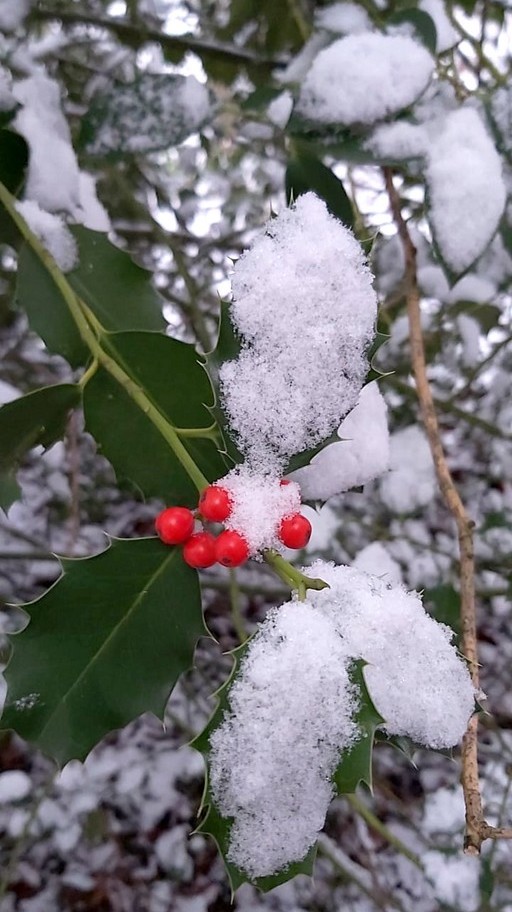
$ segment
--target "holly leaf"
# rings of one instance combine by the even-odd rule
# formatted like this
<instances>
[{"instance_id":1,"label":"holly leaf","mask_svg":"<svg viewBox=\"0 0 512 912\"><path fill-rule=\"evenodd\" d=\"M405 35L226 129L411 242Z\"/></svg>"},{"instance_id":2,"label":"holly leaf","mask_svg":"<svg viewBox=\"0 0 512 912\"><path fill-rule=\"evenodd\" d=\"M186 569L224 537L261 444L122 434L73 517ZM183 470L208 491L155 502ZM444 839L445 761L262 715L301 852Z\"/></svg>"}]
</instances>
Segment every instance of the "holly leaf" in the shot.
<instances>
[{"instance_id":1,"label":"holly leaf","mask_svg":"<svg viewBox=\"0 0 512 912\"><path fill-rule=\"evenodd\" d=\"M288 164L285 177L286 197L289 202L293 201L303 194L312 191L325 202L330 213L350 228L354 229L354 215L351 201L344 188L342 181L318 158L312 154L300 148L294 147L293 153Z\"/></svg>"},{"instance_id":2,"label":"holly leaf","mask_svg":"<svg viewBox=\"0 0 512 912\"><path fill-rule=\"evenodd\" d=\"M64 435L67 417L70 410L79 404L81 397L79 385L61 384L37 390L6 404L0 408L0 507L6 510L19 495L19 490L15 480L16 471L22 458L28 450L37 445L49 446Z\"/></svg>"},{"instance_id":3,"label":"holly leaf","mask_svg":"<svg viewBox=\"0 0 512 912\"><path fill-rule=\"evenodd\" d=\"M224 362L236 359L239 355L241 348L241 342L232 323L230 313L230 304L221 300L217 339L215 347L206 357L206 363L214 390L214 403L210 410L220 429L222 434L224 449L228 462L233 465L244 461L244 457L238 449L230 432L228 420L226 415L220 404L220 394L219 371Z\"/></svg>"},{"instance_id":4,"label":"holly leaf","mask_svg":"<svg viewBox=\"0 0 512 912\"><path fill-rule=\"evenodd\" d=\"M377 331L367 354L367 358L369 363L369 369L363 385L366 385L374 380L378 380L386 376L390 376L393 372L384 372L380 371L376 364L378 360L378 353L381 347L387 343L391 335L378 331Z\"/></svg>"},{"instance_id":5,"label":"holly leaf","mask_svg":"<svg viewBox=\"0 0 512 912\"><path fill-rule=\"evenodd\" d=\"M206 370L193 346L159 333L127 332L103 336L108 349L130 378L146 395L161 415L163 425L168 424L175 429L180 443L209 481L214 481L226 473L226 464L219 450L222 445L220 432L211 415L214 393ZM170 503L178 501L183 504L196 505L199 492L165 437L165 431L157 428L145 411L132 397L125 386L100 367L86 385L84 391L84 409L86 428L95 438L101 451L111 462L118 476L135 484L146 497L156 496Z\"/></svg>"},{"instance_id":6,"label":"holly leaf","mask_svg":"<svg viewBox=\"0 0 512 912\"><path fill-rule=\"evenodd\" d=\"M78 266L65 276L71 286L105 329L111 332L126 330L164 330L166 325L162 313L161 298L151 285L151 274L133 262L127 254L111 244L103 233L95 232L81 226L76 226L71 229L78 246ZM32 329L43 339L50 351L60 354L74 367L85 365L90 353L82 340L64 299L48 270L29 246L25 244L20 251L17 279L17 299L20 306L25 310Z\"/></svg>"},{"instance_id":7,"label":"holly leaf","mask_svg":"<svg viewBox=\"0 0 512 912\"><path fill-rule=\"evenodd\" d=\"M113 160L131 155L141 155L178 145L201 128L212 118L212 107L207 91L195 78L166 73L141 72L131 84L110 83L96 93L82 122L79 145L90 157Z\"/></svg>"},{"instance_id":8,"label":"holly leaf","mask_svg":"<svg viewBox=\"0 0 512 912\"><path fill-rule=\"evenodd\" d=\"M0 180L14 196L18 196L23 187L29 158L28 146L24 138L10 129L0 129ZM17 229L12 220L1 205L0 208L0 242L17 246L20 237Z\"/></svg>"},{"instance_id":9,"label":"holly leaf","mask_svg":"<svg viewBox=\"0 0 512 912\"><path fill-rule=\"evenodd\" d=\"M410 25L415 31L418 38L431 53L435 56L437 43L437 29L431 16L423 10L413 7L400 10L392 14L387 20L387 25L390 26Z\"/></svg>"},{"instance_id":10,"label":"holly leaf","mask_svg":"<svg viewBox=\"0 0 512 912\"><path fill-rule=\"evenodd\" d=\"M366 663L362 660L357 660L353 663L350 675L351 679L360 694L360 704L355 720L359 728L359 737L350 749L344 753L334 775L333 780L338 794L350 794L355 792L360 782L364 782L372 791L372 756L376 729L385 722L376 709L366 686L363 670Z\"/></svg>"},{"instance_id":11,"label":"holly leaf","mask_svg":"<svg viewBox=\"0 0 512 912\"><path fill-rule=\"evenodd\" d=\"M142 713L151 712L162 719L168 697L180 674L191 666L196 642L205 632L197 573L184 563L180 549L167 547L156 538L132 540L113 540L106 551L89 559L62 559L63 574L50 590L33 603L23 606L30 619L26 628L12 638L13 652L5 674L8 687L2 728L13 730L64 765L71 758L83 759L95 744L113 729L120 728Z\"/></svg>"}]
</instances>

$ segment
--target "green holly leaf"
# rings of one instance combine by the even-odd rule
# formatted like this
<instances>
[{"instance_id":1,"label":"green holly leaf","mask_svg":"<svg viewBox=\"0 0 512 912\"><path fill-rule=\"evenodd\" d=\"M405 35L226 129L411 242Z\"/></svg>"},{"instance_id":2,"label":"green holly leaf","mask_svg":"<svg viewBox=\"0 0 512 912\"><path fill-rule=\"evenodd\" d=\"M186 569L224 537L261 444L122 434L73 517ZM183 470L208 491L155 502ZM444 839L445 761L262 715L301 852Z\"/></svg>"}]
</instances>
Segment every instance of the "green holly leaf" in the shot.
<instances>
[{"instance_id":1,"label":"green holly leaf","mask_svg":"<svg viewBox=\"0 0 512 912\"><path fill-rule=\"evenodd\" d=\"M126 330L165 330L165 323L162 314L162 300L152 286L150 273L134 263L128 255L110 243L105 235L76 225L71 229L78 246L78 265L65 277L105 330L112 332ZM90 354L82 340L65 302L51 275L33 250L26 243L20 251L17 280L17 299L20 306L25 310L32 329L39 334L51 351L63 355L73 367L84 366Z\"/></svg>"},{"instance_id":2,"label":"green holly leaf","mask_svg":"<svg viewBox=\"0 0 512 912\"><path fill-rule=\"evenodd\" d=\"M113 160L131 155L141 155L178 145L193 133L199 131L212 117L212 107L204 87L193 77L163 73L141 72L132 83L123 85L118 82L113 82L100 89L94 96L88 111L83 119L79 145L91 157Z\"/></svg>"},{"instance_id":3,"label":"green holly leaf","mask_svg":"<svg viewBox=\"0 0 512 912\"><path fill-rule=\"evenodd\" d=\"M91 559L62 560L63 574L50 590L36 601L23 607L31 619L26 628L12 638L13 653L5 674L8 686L5 709L1 722L3 729L12 729L63 764L73 758L83 759L96 743L113 729L120 728L142 713L151 712L162 719L168 697L180 674L191 666L196 642L205 633L197 573L184 563L180 549L167 547L157 539L113 540L107 550Z\"/></svg>"},{"instance_id":4,"label":"green holly leaf","mask_svg":"<svg viewBox=\"0 0 512 912\"><path fill-rule=\"evenodd\" d=\"M241 343L230 317L230 304L221 300L217 338L215 348L206 357L206 363L213 386L215 396L213 405L210 410L222 433L223 447L229 464L233 465L244 461L244 457L238 449L229 428L227 417L220 404L219 370L224 362L236 359L239 355L241 348Z\"/></svg>"},{"instance_id":5,"label":"green holly leaf","mask_svg":"<svg viewBox=\"0 0 512 912\"><path fill-rule=\"evenodd\" d=\"M363 670L366 663L360 659L353 663L350 676L360 695L360 705L355 717L360 733L358 739L348 751L344 753L335 773L333 779L338 794L350 794L355 792L360 782L364 782L372 791L372 756L376 729L385 722L374 706L365 682Z\"/></svg>"},{"instance_id":6,"label":"green holly leaf","mask_svg":"<svg viewBox=\"0 0 512 912\"><path fill-rule=\"evenodd\" d=\"M418 38L431 53L435 56L437 41L437 31L432 17L422 10L413 7L400 10L392 14L387 20L387 25L396 26L405 25L411 25L414 29Z\"/></svg>"},{"instance_id":7,"label":"green holly leaf","mask_svg":"<svg viewBox=\"0 0 512 912\"><path fill-rule=\"evenodd\" d=\"M81 392L78 385L62 384L37 390L6 404L0 408L0 507L6 510L19 495L19 490L15 480L16 471L22 458L28 450L38 445L49 446L64 435L68 415L70 410L80 404Z\"/></svg>"},{"instance_id":8,"label":"green holly leaf","mask_svg":"<svg viewBox=\"0 0 512 912\"><path fill-rule=\"evenodd\" d=\"M295 145L285 174L286 197L289 202L293 201L303 194L312 191L325 202L330 213L351 229L354 229L354 215L351 201L344 188L342 181L317 157L309 152Z\"/></svg>"},{"instance_id":9,"label":"green holly leaf","mask_svg":"<svg viewBox=\"0 0 512 912\"><path fill-rule=\"evenodd\" d=\"M220 432L213 419L210 410L214 396L209 377L193 346L159 333L128 332L111 334L104 337L108 348L114 358L159 411L163 421L175 428L180 442L209 481L214 481L226 473L226 464L219 450L222 445ZM101 366L86 385L84 391L84 411L87 430L94 436L102 453L110 460L118 476L135 484L146 497L158 496L168 503L197 504L197 489L165 437L126 389Z\"/></svg>"},{"instance_id":10,"label":"green holly leaf","mask_svg":"<svg viewBox=\"0 0 512 912\"><path fill-rule=\"evenodd\" d=\"M0 129L0 180L14 196L18 196L23 187L29 158L28 146L24 138L10 129ZM0 207L0 239L2 243L8 243L16 247L19 240L19 233L12 220L1 205ZM5 112L10 116L11 112Z\"/></svg>"}]
</instances>

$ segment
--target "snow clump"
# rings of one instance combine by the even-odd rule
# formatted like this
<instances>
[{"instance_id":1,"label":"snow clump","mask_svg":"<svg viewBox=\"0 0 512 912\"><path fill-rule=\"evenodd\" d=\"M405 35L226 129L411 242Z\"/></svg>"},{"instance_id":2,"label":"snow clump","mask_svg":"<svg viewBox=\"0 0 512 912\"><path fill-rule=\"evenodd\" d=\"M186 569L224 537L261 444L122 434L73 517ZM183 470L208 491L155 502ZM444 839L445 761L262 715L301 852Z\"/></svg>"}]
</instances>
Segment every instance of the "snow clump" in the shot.
<instances>
[{"instance_id":1,"label":"snow clump","mask_svg":"<svg viewBox=\"0 0 512 912\"><path fill-rule=\"evenodd\" d=\"M249 648L238 676L229 693L230 711L211 738L211 787L215 802L224 817L234 817L227 859L253 877L269 875L304 857L322 828L333 791L330 779L338 763L340 752L348 747L356 735L356 726L351 719L358 704L347 673L345 648L332 620L306 603L289 603L269 614Z\"/></svg>"},{"instance_id":2,"label":"snow clump","mask_svg":"<svg viewBox=\"0 0 512 912\"><path fill-rule=\"evenodd\" d=\"M255 471L279 474L289 457L319 443L335 430L341 419L355 404L367 370L366 350L373 336L376 313L376 297L371 284L371 276L359 244L350 231L328 213L326 205L311 192L299 197L293 208L286 209L268 224L267 230L236 263L233 279L232 321L242 341L240 357L224 364L220 371L221 392L230 425L237 438L238 445Z\"/></svg>"},{"instance_id":3,"label":"snow clump","mask_svg":"<svg viewBox=\"0 0 512 912\"><path fill-rule=\"evenodd\" d=\"M35 202L28 200L16 203L17 210L23 217L33 232L41 241L63 272L68 272L76 265L78 257L77 245L74 238L62 219L57 215L46 212Z\"/></svg>"},{"instance_id":4,"label":"snow clump","mask_svg":"<svg viewBox=\"0 0 512 912\"><path fill-rule=\"evenodd\" d=\"M297 110L304 117L324 123L353 124L371 124L410 106L426 88L434 69L433 58L424 47L411 37L400 35L392 36L368 32L340 38L318 53L303 82Z\"/></svg>"},{"instance_id":5,"label":"snow clump","mask_svg":"<svg viewBox=\"0 0 512 912\"><path fill-rule=\"evenodd\" d=\"M390 472L380 480L380 488L381 498L389 509L400 514L412 513L416 508L425 506L434 498L436 490L435 472L428 442L423 432L415 424L391 434L390 443Z\"/></svg>"},{"instance_id":6,"label":"snow clump","mask_svg":"<svg viewBox=\"0 0 512 912\"><path fill-rule=\"evenodd\" d=\"M389 468L390 450L389 435L387 421L387 407L375 381L364 387L360 394L358 403L341 424L338 430L340 441L330 444L314 457L310 464L292 473L291 477L300 484L304 499L324 501L335 495L364 484L383 474Z\"/></svg>"},{"instance_id":7,"label":"snow clump","mask_svg":"<svg viewBox=\"0 0 512 912\"><path fill-rule=\"evenodd\" d=\"M501 159L476 110L466 107L448 114L442 121L437 121L438 131L432 134L428 152L426 176L430 200L429 215L435 237L443 258L453 272L462 273L482 254L493 238L505 206L507 195L502 173Z\"/></svg>"},{"instance_id":8,"label":"snow clump","mask_svg":"<svg viewBox=\"0 0 512 912\"><path fill-rule=\"evenodd\" d=\"M406 735L427 746L437 748L453 746L461 739L474 706L474 691L467 668L451 644L452 631L426 615L419 595L353 568L316 561L307 573L324 579L331 587L320 591L308 590L307 602L293 601L271 611L250 645L228 694L229 709L210 739L211 791L221 816L233 819L227 859L254 878L269 875L304 857L319 835L333 792L331 778L342 756L358 736L354 715L358 707L358 694L350 679L350 667L355 658L366 661L364 675L369 692L389 734Z\"/></svg>"},{"instance_id":9,"label":"snow clump","mask_svg":"<svg viewBox=\"0 0 512 912\"><path fill-rule=\"evenodd\" d=\"M222 479L222 487L229 492L232 503L231 513L225 523L225 528L238 531L246 540L252 556L264 548L275 548L282 549L277 536L282 519L300 511L301 497L299 486L293 482L281 485L281 479L267 475L257 475L244 465L233 470Z\"/></svg>"}]
</instances>

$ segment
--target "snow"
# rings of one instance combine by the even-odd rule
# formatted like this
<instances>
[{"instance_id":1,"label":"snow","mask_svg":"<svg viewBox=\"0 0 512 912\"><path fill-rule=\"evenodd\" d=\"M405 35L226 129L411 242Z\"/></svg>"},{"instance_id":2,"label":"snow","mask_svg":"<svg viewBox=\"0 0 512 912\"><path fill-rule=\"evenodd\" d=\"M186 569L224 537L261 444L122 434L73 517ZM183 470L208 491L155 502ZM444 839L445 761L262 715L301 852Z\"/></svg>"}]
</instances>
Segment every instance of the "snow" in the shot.
<instances>
[{"instance_id":1,"label":"snow","mask_svg":"<svg viewBox=\"0 0 512 912\"><path fill-rule=\"evenodd\" d=\"M378 126L363 146L380 158L396 160L423 157L428 144L428 135L424 127L404 120Z\"/></svg>"},{"instance_id":2,"label":"snow","mask_svg":"<svg viewBox=\"0 0 512 912\"><path fill-rule=\"evenodd\" d=\"M16 203L16 207L34 233L40 240L63 272L69 272L77 263L78 252L76 243L68 228L59 216L43 211L36 202L27 200Z\"/></svg>"},{"instance_id":3,"label":"snow","mask_svg":"<svg viewBox=\"0 0 512 912\"><path fill-rule=\"evenodd\" d=\"M427 878L431 881L438 899L449 907L455 908L461 912L476 912L480 907L480 890L479 886L480 874L480 867L478 858L461 855L452 856L431 850L425 853L422 858Z\"/></svg>"},{"instance_id":4,"label":"snow","mask_svg":"<svg viewBox=\"0 0 512 912\"><path fill-rule=\"evenodd\" d=\"M459 301L467 301L481 304L486 303L493 299L496 293L496 288L493 282L489 278L472 274L467 274L456 283L451 290L447 298L449 303L455 303Z\"/></svg>"},{"instance_id":5,"label":"snow","mask_svg":"<svg viewBox=\"0 0 512 912\"><path fill-rule=\"evenodd\" d=\"M252 555L264 548L282 548L277 538L280 522L284 517L300 511L301 499L299 486L293 482L281 486L279 477L274 477L267 475L258 475L245 465L233 470L221 480L222 487L230 492L233 505L231 513L224 524L225 528L236 530L246 539Z\"/></svg>"},{"instance_id":6,"label":"snow","mask_svg":"<svg viewBox=\"0 0 512 912\"><path fill-rule=\"evenodd\" d=\"M480 357L480 342L481 332L480 323L468 314L460 314L457 318L457 326L463 345L463 361L464 365L471 367L479 363Z\"/></svg>"},{"instance_id":7,"label":"snow","mask_svg":"<svg viewBox=\"0 0 512 912\"><path fill-rule=\"evenodd\" d=\"M338 632L344 638L348 655L366 660L365 680L376 707L385 720L384 728L389 734L406 735L420 743L433 748L451 747L461 740L474 707L474 692L466 666L451 643L453 632L426 614L419 595L353 568L317 561L307 571L308 575L324 579L331 587L320 592L308 591L308 601L335 620Z\"/></svg>"},{"instance_id":8,"label":"snow","mask_svg":"<svg viewBox=\"0 0 512 912\"><path fill-rule=\"evenodd\" d=\"M436 28L437 37L436 44L436 49L437 53L442 53L457 44L460 39L460 35L452 24L447 14L443 0L420 0L419 4L419 8L431 17Z\"/></svg>"},{"instance_id":9,"label":"snow","mask_svg":"<svg viewBox=\"0 0 512 912\"><path fill-rule=\"evenodd\" d=\"M111 230L111 224L110 219L105 209L98 199L96 191L96 182L93 176L85 172L81 171L79 177L79 195L80 197L79 208L75 214L79 222L89 229L101 232L107 232Z\"/></svg>"},{"instance_id":10,"label":"snow","mask_svg":"<svg viewBox=\"0 0 512 912\"><path fill-rule=\"evenodd\" d=\"M512 86L502 86L492 93L490 100L490 107L491 115L496 125L500 139L500 143L504 150L509 153L512 152Z\"/></svg>"},{"instance_id":11,"label":"snow","mask_svg":"<svg viewBox=\"0 0 512 912\"><path fill-rule=\"evenodd\" d=\"M254 878L270 874L305 856L323 825L333 791L329 780L337 765L340 753L354 738L355 726L351 719L356 706L347 672L345 650L332 621L306 603L290 603L269 614L250 645L238 676L229 693L230 712L212 735L210 762L212 794L221 814L233 818L228 859Z\"/></svg>"},{"instance_id":12,"label":"snow","mask_svg":"<svg viewBox=\"0 0 512 912\"><path fill-rule=\"evenodd\" d=\"M365 9L352 2L336 2L317 11L315 18L316 27L332 32L346 35L369 31L372 29L372 23Z\"/></svg>"},{"instance_id":13,"label":"snow","mask_svg":"<svg viewBox=\"0 0 512 912\"><path fill-rule=\"evenodd\" d=\"M355 404L367 370L365 353L373 335L376 312L376 297L371 286L371 277L360 247L351 232L329 214L325 205L311 192L300 197L293 208L284 210L268 224L267 230L236 263L233 278L232 320L242 340L242 349L238 359L224 363L220 372L222 400L239 445L254 470L280 472L290 456L315 445L330 435L338 426L341 419Z\"/></svg>"},{"instance_id":14,"label":"snow","mask_svg":"<svg viewBox=\"0 0 512 912\"><path fill-rule=\"evenodd\" d=\"M432 131L428 154L426 177L429 194L429 216L437 243L444 261L456 274L465 271L484 251L491 241L496 230L506 202L506 190L502 175L501 160L476 110L469 107L464 107L449 114L437 123L437 129Z\"/></svg>"},{"instance_id":15,"label":"snow","mask_svg":"<svg viewBox=\"0 0 512 912\"><path fill-rule=\"evenodd\" d=\"M30 8L31 0L0 0L0 30L6 32L11 32L16 30L22 23Z\"/></svg>"},{"instance_id":16,"label":"snow","mask_svg":"<svg viewBox=\"0 0 512 912\"><path fill-rule=\"evenodd\" d=\"M358 701L348 671L355 657L366 661L364 675L372 700L384 719L387 733L404 735L433 748L452 746L461 739L474 706L474 692L467 668L451 644L453 632L426 615L419 595L353 568L317 561L304 572L327 581L330 588L319 591L308 590L307 601L293 601L271 611L250 643L228 695L229 709L210 738L211 791L221 816L233 819L227 859L254 878L271 874L304 857L322 827L332 795L330 780L342 753L352 744L358 733L353 718Z\"/></svg>"},{"instance_id":17,"label":"snow","mask_svg":"<svg viewBox=\"0 0 512 912\"><path fill-rule=\"evenodd\" d=\"M270 121L278 127L284 129L290 117L293 106L293 95L288 91L284 91L272 101L267 110L267 115Z\"/></svg>"},{"instance_id":18,"label":"snow","mask_svg":"<svg viewBox=\"0 0 512 912\"><path fill-rule=\"evenodd\" d=\"M388 552L381 542L373 542L364 547L357 555L352 564L354 568L376 576L380 578L385 582L394 585L402 583L402 574L400 566Z\"/></svg>"},{"instance_id":19,"label":"snow","mask_svg":"<svg viewBox=\"0 0 512 912\"><path fill-rule=\"evenodd\" d=\"M390 472L380 480L380 488L381 498L389 509L398 513L408 513L425 506L435 497L436 487L435 472L428 442L422 430L414 424L392 434L390 441Z\"/></svg>"},{"instance_id":20,"label":"snow","mask_svg":"<svg viewBox=\"0 0 512 912\"><path fill-rule=\"evenodd\" d=\"M30 777L25 773L19 770L11 770L0 773L0 805L12 801L18 801L22 800L28 796L32 790L32 783Z\"/></svg>"},{"instance_id":21,"label":"snow","mask_svg":"<svg viewBox=\"0 0 512 912\"><path fill-rule=\"evenodd\" d=\"M29 167L25 189L25 197L36 202L47 211L73 213L80 202L79 167L72 147L69 127L60 107L60 89L55 81L43 75L39 74L16 83L12 92L23 107L18 111L14 123L15 128L26 140L30 149Z\"/></svg>"},{"instance_id":22,"label":"snow","mask_svg":"<svg viewBox=\"0 0 512 912\"><path fill-rule=\"evenodd\" d=\"M0 66L0 112L9 111L15 106L16 102L12 94L12 80L9 72Z\"/></svg>"},{"instance_id":23,"label":"snow","mask_svg":"<svg viewBox=\"0 0 512 912\"><path fill-rule=\"evenodd\" d=\"M318 54L304 80L299 100L298 111L309 119L326 123L353 124L371 124L410 106L426 88L433 71L434 61L426 49L411 37L399 35L393 36L366 32L339 39Z\"/></svg>"},{"instance_id":24,"label":"snow","mask_svg":"<svg viewBox=\"0 0 512 912\"><path fill-rule=\"evenodd\" d=\"M292 473L290 477L300 485L304 499L325 501L334 495L367 483L384 473L389 468L389 435L387 423L387 407L375 381L364 387L360 394L357 404L341 424L338 430L338 436L342 439L327 446L313 459L309 465Z\"/></svg>"},{"instance_id":25,"label":"snow","mask_svg":"<svg viewBox=\"0 0 512 912\"><path fill-rule=\"evenodd\" d=\"M418 269L418 281L420 289L423 295L442 301L446 301L450 295L450 288L443 269L433 264L428 264Z\"/></svg>"}]
</instances>

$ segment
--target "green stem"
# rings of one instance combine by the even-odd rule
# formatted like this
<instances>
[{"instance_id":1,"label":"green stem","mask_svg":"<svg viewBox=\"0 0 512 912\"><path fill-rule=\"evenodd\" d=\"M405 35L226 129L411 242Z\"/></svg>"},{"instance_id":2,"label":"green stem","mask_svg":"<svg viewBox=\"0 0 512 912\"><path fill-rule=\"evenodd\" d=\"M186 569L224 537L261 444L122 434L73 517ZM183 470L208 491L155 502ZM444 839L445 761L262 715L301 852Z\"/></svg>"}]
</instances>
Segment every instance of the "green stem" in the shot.
<instances>
[{"instance_id":1,"label":"green stem","mask_svg":"<svg viewBox=\"0 0 512 912\"><path fill-rule=\"evenodd\" d=\"M98 366L98 362L95 358L84 372L78 383L81 389L83 390L91 378L93 377L97 370Z\"/></svg>"},{"instance_id":2,"label":"green stem","mask_svg":"<svg viewBox=\"0 0 512 912\"><path fill-rule=\"evenodd\" d=\"M357 814L363 818L369 827L380 835L391 845L407 858L421 870L423 870L422 864L419 858L394 834L385 826L355 794L345 796Z\"/></svg>"},{"instance_id":3,"label":"green stem","mask_svg":"<svg viewBox=\"0 0 512 912\"><path fill-rule=\"evenodd\" d=\"M17 210L14 198L0 181L0 200L24 237L49 273L62 296L74 320L82 339L89 349L95 361L99 364L119 383L157 429L173 451L175 455L200 493L209 483L181 441L176 431L142 390L125 371L103 348L86 315L90 313L88 308L80 300L55 262ZM103 333L103 329L95 317L92 322L99 333Z\"/></svg>"},{"instance_id":4,"label":"green stem","mask_svg":"<svg viewBox=\"0 0 512 912\"><path fill-rule=\"evenodd\" d=\"M279 577L290 588L297 591L301 600L305 599L307 589L312 589L318 591L329 587L328 583L318 578L312 578L308 577L287 561L277 552L269 549L268 549L263 552L264 559Z\"/></svg>"}]
</instances>

